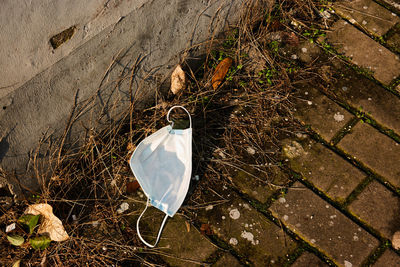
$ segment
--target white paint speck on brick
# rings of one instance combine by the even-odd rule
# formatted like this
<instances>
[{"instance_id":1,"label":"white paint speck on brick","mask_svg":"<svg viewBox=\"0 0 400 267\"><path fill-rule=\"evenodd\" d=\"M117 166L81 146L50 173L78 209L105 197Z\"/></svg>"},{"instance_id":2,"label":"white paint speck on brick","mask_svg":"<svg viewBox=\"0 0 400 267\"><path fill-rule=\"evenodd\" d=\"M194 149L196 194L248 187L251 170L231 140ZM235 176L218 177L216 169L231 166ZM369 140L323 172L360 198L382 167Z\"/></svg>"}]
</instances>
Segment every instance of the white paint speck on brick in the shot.
<instances>
[{"instance_id":1,"label":"white paint speck on brick","mask_svg":"<svg viewBox=\"0 0 400 267\"><path fill-rule=\"evenodd\" d=\"M236 238L232 237L233 238L230 238L229 244L236 246L238 244L238 240Z\"/></svg>"},{"instance_id":2,"label":"white paint speck on brick","mask_svg":"<svg viewBox=\"0 0 400 267\"><path fill-rule=\"evenodd\" d=\"M250 232L248 232L244 230L243 232L242 230L241 237L249 241L254 245L256 245L256 243L254 239L254 235Z\"/></svg>"},{"instance_id":3,"label":"white paint speck on brick","mask_svg":"<svg viewBox=\"0 0 400 267\"><path fill-rule=\"evenodd\" d=\"M344 120L344 115L342 114L339 113L341 112L338 112L334 114L334 119L336 122L340 122Z\"/></svg>"},{"instance_id":4,"label":"white paint speck on brick","mask_svg":"<svg viewBox=\"0 0 400 267\"><path fill-rule=\"evenodd\" d=\"M235 220L239 219L240 215L240 211L239 213L238 209L233 209L229 212L230 218L231 218Z\"/></svg>"}]
</instances>

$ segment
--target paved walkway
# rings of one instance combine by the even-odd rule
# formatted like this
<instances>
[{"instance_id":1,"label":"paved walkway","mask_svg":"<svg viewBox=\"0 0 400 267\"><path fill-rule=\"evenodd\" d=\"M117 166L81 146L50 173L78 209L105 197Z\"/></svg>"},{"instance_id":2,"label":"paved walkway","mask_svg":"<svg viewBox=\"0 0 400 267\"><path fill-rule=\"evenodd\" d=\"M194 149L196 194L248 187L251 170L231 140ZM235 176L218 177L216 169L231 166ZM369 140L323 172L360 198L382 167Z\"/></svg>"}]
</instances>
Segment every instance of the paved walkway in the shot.
<instances>
[{"instance_id":1,"label":"paved walkway","mask_svg":"<svg viewBox=\"0 0 400 267\"><path fill-rule=\"evenodd\" d=\"M232 179L232 185L209 185L210 189L203 192L208 204L197 209L195 214L177 215L168 222L159 246L165 262L173 266L188 266L208 263L214 266L238 266L242 265L259 266L400 266L400 253L394 249L391 242L393 234L400 229L400 72L399 50L400 44L399 18L400 10L394 0L378 3L368 0L355 1L336 2L332 8L339 18L329 22L330 26L326 36L318 39L316 43L304 42L293 52L294 58L309 66L320 66L321 83L328 86L318 88L311 84L300 85L296 103L295 119L303 125L304 131L297 133L295 138L285 140L282 150L285 156L282 161L288 171L277 170L273 180L275 184L285 184L290 176L296 178L284 192L274 187L259 186L255 176L244 170Z\"/></svg>"}]
</instances>

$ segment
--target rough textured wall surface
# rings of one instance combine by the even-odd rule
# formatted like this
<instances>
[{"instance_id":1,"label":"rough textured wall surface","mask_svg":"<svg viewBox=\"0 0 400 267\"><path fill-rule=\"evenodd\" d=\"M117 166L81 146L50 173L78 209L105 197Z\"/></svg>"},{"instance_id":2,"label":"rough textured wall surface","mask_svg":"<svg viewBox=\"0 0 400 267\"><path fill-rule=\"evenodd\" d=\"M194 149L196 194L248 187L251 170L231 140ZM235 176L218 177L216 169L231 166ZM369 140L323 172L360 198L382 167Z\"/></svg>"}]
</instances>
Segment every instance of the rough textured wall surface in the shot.
<instances>
[{"instance_id":1,"label":"rough textured wall surface","mask_svg":"<svg viewBox=\"0 0 400 267\"><path fill-rule=\"evenodd\" d=\"M33 1L16 1L8 0L0 11L1 37L0 72L2 76L0 102L0 167L21 177L20 186L13 178L11 183L17 192L22 188L37 188L36 180L26 175L29 164L29 158L41 139L46 138L47 143L62 135L68 123L72 121L72 128L67 138L69 142L74 142L90 127L92 122L101 119L105 121L118 117L117 114L128 105L132 94L143 100L154 98L155 89L171 72L173 67L186 55L196 55L197 45L223 30L228 24L237 21L243 0L199 0L83 1L68 1L56 0L37 3ZM129 86L132 68L136 69L131 92ZM53 37L62 43L56 49L49 40ZM67 28L66 37L61 35ZM13 25L17 20L20 25ZM0 186L6 181L0 181Z\"/></svg>"}]
</instances>

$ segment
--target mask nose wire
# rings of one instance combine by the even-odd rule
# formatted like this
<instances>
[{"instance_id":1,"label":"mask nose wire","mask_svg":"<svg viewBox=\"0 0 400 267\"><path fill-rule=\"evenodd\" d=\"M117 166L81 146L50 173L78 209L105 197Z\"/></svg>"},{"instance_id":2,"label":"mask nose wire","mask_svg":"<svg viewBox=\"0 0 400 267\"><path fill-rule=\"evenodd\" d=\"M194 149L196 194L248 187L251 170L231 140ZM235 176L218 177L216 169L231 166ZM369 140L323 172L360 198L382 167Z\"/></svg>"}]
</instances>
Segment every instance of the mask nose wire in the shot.
<instances>
[{"instance_id":1,"label":"mask nose wire","mask_svg":"<svg viewBox=\"0 0 400 267\"><path fill-rule=\"evenodd\" d=\"M149 198L148 198L146 203L146 207L145 208L139 217L136 224L137 232L140 239L143 243L149 247L154 248L157 244L160 238L162 230L163 230L165 223L168 217L168 215L166 214L163 220L158 233L157 238L154 244L153 245L145 241L141 235L139 228L139 223L141 218L147 209L149 205Z\"/></svg>"},{"instance_id":2,"label":"mask nose wire","mask_svg":"<svg viewBox=\"0 0 400 267\"><path fill-rule=\"evenodd\" d=\"M167 114L167 121L171 123L172 124L172 128L174 123L174 122L169 119L170 113L173 109L177 108L181 108L182 109L187 113L189 117L190 125L189 127L192 128L192 123L191 116L187 109L182 106L174 106L170 108Z\"/></svg>"}]
</instances>

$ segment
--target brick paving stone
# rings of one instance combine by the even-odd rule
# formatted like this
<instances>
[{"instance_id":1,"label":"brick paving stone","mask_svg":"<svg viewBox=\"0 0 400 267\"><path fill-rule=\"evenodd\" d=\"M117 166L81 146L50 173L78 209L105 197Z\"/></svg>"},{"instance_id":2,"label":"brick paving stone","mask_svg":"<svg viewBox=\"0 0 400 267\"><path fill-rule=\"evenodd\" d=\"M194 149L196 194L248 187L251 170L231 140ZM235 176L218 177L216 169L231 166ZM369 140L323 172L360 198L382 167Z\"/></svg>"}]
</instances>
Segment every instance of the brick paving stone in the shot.
<instances>
[{"instance_id":1,"label":"brick paving stone","mask_svg":"<svg viewBox=\"0 0 400 267\"><path fill-rule=\"evenodd\" d=\"M398 0L382 0L385 2L395 8L400 12L400 1Z\"/></svg>"},{"instance_id":2,"label":"brick paving stone","mask_svg":"<svg viewBox=\"0 0 400 267\"><path fill-rule=\"evenodd\" d=\"M332 25L331 31L327 33L327 38L332 45L336 48L338 52L343 54L351 59L353 63L359 66L373 71L373 76L378 80L387 85L394 79L400 75L400 64L399 57L372 39L367 36L350 24L343 20L339 20Z\"/></svg>"},{"instance_id":3,"label":"brick paving stone","mask_svg":"<svg viewBox=\"0 0 400 267\"><path fill-rule=\"evenodd\" d=\"M345 199L365 177L366 175L341 157L321 144L311 140L304 140L302 144L298 143L297 144L291 143L284 145L283 152L284 152L292 146L292 149L298 149L302 152L296 154L299 155L290 159L289 164L292 169L298 172L315 186L336 201L344 201ZM297 147L301 144L301 148Z\"/></svg>"},{"instance_id":4,"label":"brick paving stone","mask_svg":"<svg viewBox=\"0 0 400 267\"><path fill-rule=\"evenodd\" d=\"M349 206L349 210L363 221L365 222L381 233L385 238L391 239L392 235L397 231L400 230L400 198L396 196L381 184L375 181L373 181L364 189L354 202Z\"/></svg>"},{"instance_id":5,"label":"brick paving stone","mask_svg":"<svg viewBox=\"0 0 400 267\"><path fill-rule=\"evenodd\" d=\"M232 192L222 197L228 202L218 205L214 205L213 208L207 207L198 211L197 214L199 221L209 226L216 235L236 250L241 256L246 258L256 266L282 266L285 261L286 255L291 253L297 248L297 244L278 227L272 222L267 219L243 200L236 194ZM211 197L206 198L211 199Z\"/></svg>"},{"instance_id":6,"label":"brick paving stone","mask_svg":"<svg viewBox=\"0 0 400 267\"><path fill-rule=\"evenodd\" d=\"M358 160L386 179L395 186L400 187L400 145L390 138L382 134L368 124L359 122L349 134L345 135L343 139L338 143L338 147Z\"/></svg>"},{"instance_id":7,"label":"brick paving stone","mask_svg":"<svg viewBox=\"0 0 400 267\"><path fill-rule=\"evenodd\" d=\"M355 108L367 113L376 120L379 124L392 129L398 134L400 134L400 98L391 93L370 80L352 70L347 70L342 73L342 78L337 80L337 81L333 86L335 93Z\"/></svg>"},{"instance_id":8,"label":"brick paving stone","mask_svg":"<svg viewBox=\"0 0 400 267\"><path fill-rule=\"evenodd\" d=\"M269 210L289 228L313 246L331 258L340 266L360 266L362 263L379 244L378 240L361 228L347 217L333 207L310 190L303 186L301 183L297 182L290 188L285 196L285 201L275 201Z\"/></svg>"},{"instance_id":9,"label":"brick paving stone","mask_svg":"<svg viewBox=\"0 0 400 267\"><path fill-rule=\"evenodd\" d=\"M340 1L335 3L334 6L336 13L347 19L352 23L357 24L371 33L378 36L383 36L391 28L400 21L399 17L388 10L380 5L370 0L362 0L360 1Z\"/></svg>"},{"instance_id":10,"label":"brick paving stone","mask_svg":"<svg viewBox=\"0 0 400 267\"><path fill-rule=\"evenodd\" d=\"M229 253L225 253L216 263L211 266L214 267L228 267L243 266L237 259L230 254Z\"/></svg>"},{"instance_id":11,"label":"brick paving stone","mask_svg":"<svg viewBox=\"0 0 400 267\"><path fill-rule=\"evenodd\" d=\"M159 242L156 248L166 256L161 256L166 262L172 266L199 266L199 264L203 262L213 253L217 251L217 247L212 244L207 238L198 231L195 227L191 226L189 232L186 220L182 215L176 214L173 218L169 218L166 223ZM143 238L150 243L154 243L162 220L164 217L164 213L152 207L147 210L140 222L140 228ZM134 206L140 212L144 209L144 205L140 205L137 201L130 203L130 206ZM133 216L130 220L131 225L136 225L137 216Z\"/></svg>"},{"instance_id":12,"label":"brick paving stone","mask_svg":"<svg viewBox=\"0 0 400 267\"><path fill-rule=\"evenodd\" d=\"M293 265L290 266L295 267L328 267L329 265L320 260L318 257L311 253L307 252L305 252L295 261Z\"/></svg>"},{"instance_id":13,"label":"brick paving stone","mask_svg":"<svg viewBox=\"0 0 400 267\"><path fill-rule=\"evenodd\" d=\"M387 249L384 253L377 261L373 266L374 267L400 267L400 256L391 250L389 249Z\"/></svg>"},{"instance_id":14,"label":"brick paving stone","mask_svg":"<svg viewBox=\"0 0 400 267\"><path fill-rule=\"evenodd\" d=\"M270 174L267 177L265 173L256 172L255 170L248 168L245 170L238 171L235 177L231 179L233 184L242 192L263 203L265 203L270 196L278 189L273 186L274 185L284 185L288 183L289 177L285 174L276 166L271 166L269 169ZM269 182L273 184L273 185L267 183Z\"/></svg>"},{"instance_id":15,"label":"brick paving stone","mask_svg":"<svg viewBox=\"0 0 400 267\"><path fill-rule=\"evenodd\" d=\"M322 94L317 89L310 87L300 88L298 99L296 102L296 108L295 117L307 125L311 125L311 128L321 135L324 139L328 141L351 119L352 115L344 109Z\"/></svg>"}]
</instances>

